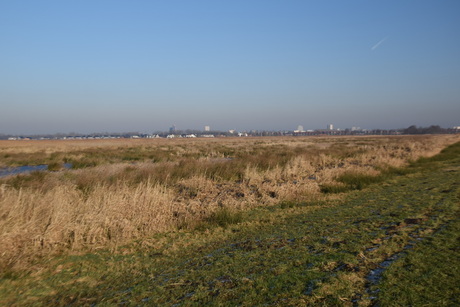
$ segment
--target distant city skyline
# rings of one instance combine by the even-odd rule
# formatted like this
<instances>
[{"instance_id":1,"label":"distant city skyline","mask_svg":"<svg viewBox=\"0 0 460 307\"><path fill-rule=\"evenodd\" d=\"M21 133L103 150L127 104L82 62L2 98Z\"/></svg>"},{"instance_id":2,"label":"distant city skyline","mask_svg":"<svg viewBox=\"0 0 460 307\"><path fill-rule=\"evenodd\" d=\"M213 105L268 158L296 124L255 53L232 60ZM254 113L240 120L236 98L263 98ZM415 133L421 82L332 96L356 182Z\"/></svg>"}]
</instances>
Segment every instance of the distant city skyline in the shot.
<instances>
[{"instance_id":1,"label":"distant city skyline","mask_svg":"<svg viewBox=\"0 0 460 307\"><path fill-rule=\"evenodd\" d=\"M367 135L365 136L380 135L409 135L432 134L456 134L460 133L460 126L452 127L447 129L434 125L427 127L421 127L413 126L403 129L377 129L371 130L358 127L354 127L346 129L328 129L305 130L300 125L297 130L274 131L259 130L243 131L236 131L232 129L227 131L220 131L179 130L175 130L175 127L170 127L169 131L158 131L151 133L128 132L116 133L91 133L87 134L75 133L40 134L42 135L33 134L11 135L0 134L0 140L22 140L26 141L31 140L92 140L128 138L135 139L156 139L165 138L169 139L182 138L188 139L193 138L235 137L279 137L318 136L330 135L334 136Z\"/></svg>"},{"instance_id":2,"label":"distant city skyline","mask_svg":"<svg viewBox=\"0 0 460 307\"><path fill-rule=\"evenodd\" d=\"M322 134L345 135L360 133L369 135L382 134L425 134L448 133L460 133L460 126L442 127L438 125L422 126L413 125L403 128L396 128L386 129L378 128L370 129L353 126L354 127L337 128L332 124L328 124L325 128L305 129L302 125L298 125L296 129L291 129L275 130L271 129L265 130L254 129L240 130L231 129L221 130L211 130L210 126L204 126L204 129L195 129L185 128L181 129L173 125L166 130L144 131L96 131L83 133L75 131L71 132L43 133L24 133L10 134L0 133L0 139L4 139L12 137L8 139L20 139L26 137L32 137L35 139L39 139L44 136L54 136L65 139L69 137L87 137L96 136L103 137L112 136L110 137L120 136L124 137L131 136L147 138L155 138L160 136L185 135L192 135L193 137L215 135L237 136L260 135L271 135L275 136L284 135L315 135Z\"/></svg>"},{"instance_id":3,"label":"distant city skyline","mask_svg":"<svg viewBox=\"0 0 460 307\"><path fill-rule=\"evenodd\" d=\"M217 131L293 130L300 125L305 129L325 129L330 122L337 128L398 129L413 125L451 127L460 125L460 2L455 0L383 1L312 1L290 0L285 1L239 0L220 2L208 0L184 1L89 1L26 0L22 1L1 1L0 9L0 134L44 134L77 132L81 133L137 131L142 132L167 131L173 122L180 129L203 130L206 125Z\"/></svg>"}]
</instances>

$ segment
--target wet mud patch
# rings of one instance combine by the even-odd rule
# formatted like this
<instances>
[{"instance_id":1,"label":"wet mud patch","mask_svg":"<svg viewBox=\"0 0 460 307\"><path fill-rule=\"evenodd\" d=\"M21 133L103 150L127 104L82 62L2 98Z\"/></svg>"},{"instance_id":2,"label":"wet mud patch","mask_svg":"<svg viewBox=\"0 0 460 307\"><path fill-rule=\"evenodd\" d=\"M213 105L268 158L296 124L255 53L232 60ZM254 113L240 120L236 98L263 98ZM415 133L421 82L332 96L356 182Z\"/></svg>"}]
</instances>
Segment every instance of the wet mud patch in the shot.
<instances>
[{"instance_id":1,"label":"wet mud patch","mask_svg":"<svg viewBox=\"0 0 460 307\"><path fill-rule=\"evenodd\" d=\"M409 251L415 247L419 243L426 239L428 236L423 236L424 231L426 233L426 228L421 227L416 229L407 235L412 239L403 246L401 250L387 257L381 262L375 265L375 268L371 269L365 277L366 282L365 287L364 294L359 294L359 298L353 300L353 303L358 304L363 299L369 300L372 306L378 306L380 289L379 286L383 279L385 273L393 263L400 260L408 255ZM429 236L433 236L447 227L453 220L450 220L431 232L428 232ZM365 252L369 253L379 249L381 243L371 248L366 249ZM415 224L423 221L427 219L411 219ZM406 227L410 227L411 223L407 223ZM388 240L393 237L388 237L383 240Z\"/></svg>"}]
</instances>

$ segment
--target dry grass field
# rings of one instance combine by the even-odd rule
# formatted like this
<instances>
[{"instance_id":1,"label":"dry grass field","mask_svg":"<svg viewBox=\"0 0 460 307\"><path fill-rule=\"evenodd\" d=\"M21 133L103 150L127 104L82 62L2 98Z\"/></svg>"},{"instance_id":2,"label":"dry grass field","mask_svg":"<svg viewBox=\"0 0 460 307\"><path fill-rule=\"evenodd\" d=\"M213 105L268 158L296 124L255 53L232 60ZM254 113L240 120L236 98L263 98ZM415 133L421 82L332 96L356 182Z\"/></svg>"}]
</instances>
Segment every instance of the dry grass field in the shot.
<instances>
[{"instance_id":1,"label":"dry grass field","mask_svg":"<svg viewBox=\"0 0 460 307\"><path fill-rule=\"evenodd\" d=\"M52 171L26 174L0 178L0 270L13 270L30 266L34 258L45 255L116 247L136 239L148 237L156 233L205 228L214 222L219 223L238 218L239 212L257 207L271 206L289 202L318 201L340 197L340 193L353 189L361 189L390 175L398 173L398 169L421 157L433 156L447 146L460 140L459 135L426 135L417 136L294 137L194 139L105 140L57 141L0 141L0 167L47 164ZM61 169L64 163L71 163L73 167L68 170Z\"/></svg>"}]
</instances>

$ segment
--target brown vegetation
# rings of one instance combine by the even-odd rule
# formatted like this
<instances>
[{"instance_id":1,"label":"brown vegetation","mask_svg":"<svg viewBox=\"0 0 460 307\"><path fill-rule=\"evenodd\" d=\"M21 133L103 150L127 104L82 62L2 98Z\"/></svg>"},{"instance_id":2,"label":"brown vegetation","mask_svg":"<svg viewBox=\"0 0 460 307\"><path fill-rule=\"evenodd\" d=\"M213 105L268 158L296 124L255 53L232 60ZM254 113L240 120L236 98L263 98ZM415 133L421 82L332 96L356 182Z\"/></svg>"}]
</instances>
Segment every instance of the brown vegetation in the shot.
<instances>
[{"instance_id":1,"label":"brown vegetation","mask_svg":"<svg viewBox=\"0 0 460 307\"><path fill-rule=\"evenodd\" d=\"M220 213L236 212L250 208L275 205L281 202L322 199L328 196L321 192L341 189L357 178L374 178L392 169L400 167L422 156L432 156L448 145L460 140L457 135L438 135L434 136L336 137L308 137L244 138L180 140L125 140L0 142L0 165L10 165L71 162L76 169L54 172L14 176L0 179L0 249L2 253L0 268L18 266L34 254L115 246L160 232L199 227Z\"/></svg>"}]
</instances>

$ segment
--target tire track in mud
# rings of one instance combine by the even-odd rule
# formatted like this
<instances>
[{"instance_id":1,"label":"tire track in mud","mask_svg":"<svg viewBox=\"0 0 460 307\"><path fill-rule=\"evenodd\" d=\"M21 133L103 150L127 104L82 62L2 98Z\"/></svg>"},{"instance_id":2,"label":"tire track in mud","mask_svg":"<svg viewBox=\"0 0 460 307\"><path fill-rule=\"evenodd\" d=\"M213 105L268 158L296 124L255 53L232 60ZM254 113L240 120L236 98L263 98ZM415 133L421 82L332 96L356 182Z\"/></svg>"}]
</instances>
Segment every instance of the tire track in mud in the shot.
<instances>
[{"instance_id":1,"label":"tire track in mud","mask_svg":"<svg viewBox=\"0 0 460 307\"><path fill-rule=\"evenodd\" d=\"M402 249L386 257L386 259L377 264L375 268L371 269L365 277L366 283L364 291L364 294L357 295L360 297L353 300L354 305L357 306L362 299L368 299L371 303L372 306L379 306L378 295L380 291L378 287L386 270L395 262L407 256L411 249L427 238L435 235L440 231L448 226L453 220L447 220L434 229L427 227L428 222L436 222L440 219L438 215L434 214L425 218L405 218L403 224L387 226L383 228L388 230L386 231L387 237L383 238L383 243L379 244L375 244L371 247L366 249L363 254L364 256L362 262L364 261L366 253L377 251L385 242L393 238L396 234L390 232L397 227L401 230L418 225L420 226L407 234L411 239L402 248ZM435 205L440 208L446 199L444 198ZM442 209L438 209L437 212L442 212ZM424 231L426 235L423 234Z\"/></svg>"},{"instance_id":2,"label":"tire track in mud","mask_svg":"<svg viewBox=\"0 0 460 307\"><path fill-rule=\"evenodd\" d=\"M364 292L367 296L366 298L370 300L373 304L371 305L375 306L378 305L378 293L381 291L378 287L381 281L386 270L395 262L408 255L409 250L413 249L416 245L429 236L418 236L416 230L414 233L410 233L409 236L411 236L413 240L409 241L401 250L389 256L383 261L377 264L375 268L370 270L366 277L366 286ZM447 227L448 223L442 225L431 234L432 235L444 228ZM357 303L362 299L357 299L352 302ZM379 248L377 246L371 249L374 250Z\"/></svg>"},{"instance_id":3,"label":"tire track in mud","mask_svg":"<svg viewBox=\"0 0 460 307\"><path fill-rule=\"evenodd\" d=\"M378 227L381 229L386 229L385 236L381 238L374 238L382 240L380 244L374 244L355 256L362 258L360 266L354 266L347 263L340 262L322 277L311 280L306 284L304 295L313 295L314 291L318 288L318 284L326 283L331 279L337 276L339 272L360 272L368 271L365 276L366 281L366 287L362 293L358 293L352 301L356 305L363 299L370 300L374 305L377 301L379 289L374 289L378 285L385 271L392 263L405 256L408 250L414 247L417 243L425 238L422 232L427 232L428 227L424 227L429 220L434 220L438 217L434 215L428 218L406 218L402 222L392 223ZM172 281L177 281L177 278L185 274L188 268L204 268L212 266L223 257L233 257L236 252L244 252L249 253L253 251L262 250L266 251L281 250L288 246L294 248L298 245L305 246L309 242L308 237L287 238L275 237L260 239L249 239L230 243L209 253L202 257L187 260L183 265L184 268L181 273L165 280L166 285ZM406 230L413 227L418 227L406 234L413 240L408 241L401 250L389 256L383 261L375 265L373 269L367 271L364 261L367 255L373 252L378 252L379 248L388 241L398 236L398 231ZM324 251L320 246L315 248L309 243L307 247L308 252L313 258L311 259L314 263L314 257L323 255ZM231 279L233 284L238 283L228 276L221 276L215 281L208 281L210 291L214 290L214 283L223 282L228 283ZM191 286L193 283L190 279L180 283L172 282L171 287L182 286ZM323 244L328 244L328 236L322 237ZM332 246L339 248L340 244L336 242ZM437 231L447 224L443 224ZM427 236L434 234L428 232ZM187 295L181 298L186 299Z\"/></svg>"},{"instance_id":4,"label":"tire track in mud","mask_svg":"<svg viewBox=\"0 0 460 307\"><path fill-rule=\"evenodd\" d=\"M413 219L407 218L401 223L397 223L397 227L398 231L405 230L412 227L419 226L412 231L405 234L412 239L399 250L388 256L382 261L376 264L371 265L372 269L368 269L369 264L365 264L367 257L372 253L378 253L379 249L388 241L398 236L396 232L391 231L395 229L394 225L380 227L391 230L385 233L385 237L375 239L380 239L381 243L372 245L356 255L360 258L359 265L355 266L345 263L338 263L336 267L332 269L330 274L321 278L316 279L309 282L306 289L305 294L312 295L317 288L319 288L318 284L326 283L338 275L339 272L366 272L365 277L366 282L365 287L361 292L356 294L351 300L354 306L358 306L362 300L366 300L370 301L372 306L378 306L378 294L381 290L377 288L381 281L386 270L396 261L406 256L411 249L428 237L435 235L438 232L447 227L452 220L446 222L430 232L428 227L425 227L429 220L436 220L438 216L432 216L425 219Z\"/></svg>"}]
</instances>

